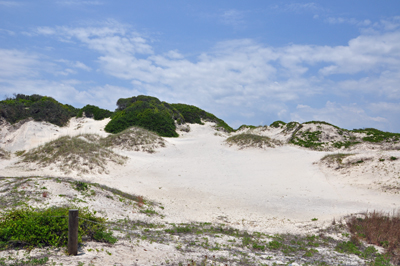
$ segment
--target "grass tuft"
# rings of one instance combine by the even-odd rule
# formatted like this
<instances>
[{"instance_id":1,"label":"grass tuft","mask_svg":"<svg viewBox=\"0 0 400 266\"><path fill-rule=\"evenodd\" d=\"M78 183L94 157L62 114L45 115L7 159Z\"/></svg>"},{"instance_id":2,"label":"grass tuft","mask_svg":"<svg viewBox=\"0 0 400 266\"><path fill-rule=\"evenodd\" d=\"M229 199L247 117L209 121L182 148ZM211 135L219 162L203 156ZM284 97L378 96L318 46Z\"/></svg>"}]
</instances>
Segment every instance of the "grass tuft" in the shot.
<instances>
[{"instance_id":1,"label":"grass tuft","mask_svg":"<svg viewBox=\"0 0 400 266\"><path fill-rule=\"evenodd\" d=\"M230 137L226 139L226 143L231 146L236 145L240 147L240 149L249 148L267 148L265 147L274 148L276 144L277 145L281 145L282 144L278 141L270 139L269 137L256 135L254 134L243 133L241 134L235 135Z\"/></svg>"},{"instance_id":2,"label":"grass tuft","mask_svg":"<svg viewBox=\"0 0 400 266\"><path fill-rule=\"evenodd\" d=\"M36 163L40 166L44 167L54 165L60 168L65 174L69 173L73 170L83 173L97 172L102 174L106 169L107 163L111 161L117 164L124 164L126 157L117 154L96 142L87 141L93 136L80 135L75 137L65 136L45 144L22 155L23 159L22 162L31 163Z\"/></svg>"}]
</instances>

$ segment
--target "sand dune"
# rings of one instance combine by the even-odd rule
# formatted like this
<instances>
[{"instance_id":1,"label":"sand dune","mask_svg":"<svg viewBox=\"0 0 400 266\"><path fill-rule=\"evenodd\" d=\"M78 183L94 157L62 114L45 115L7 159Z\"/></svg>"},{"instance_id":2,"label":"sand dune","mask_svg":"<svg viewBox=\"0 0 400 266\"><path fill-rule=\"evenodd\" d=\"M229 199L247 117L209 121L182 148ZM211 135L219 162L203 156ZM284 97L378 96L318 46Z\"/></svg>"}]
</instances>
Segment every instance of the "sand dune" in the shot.
<instances>
[{"instance_id":1,"label":"sand dune","mask_svg":"<svg viewBox=\"0 0 400 266\"><path fill-rule=\"evenodd\" d=\"M374 176L370 176L362 182L365 186L359 186L357 180L363 179L363 173L359 171L350 171L343 175L318 163L328 152L314 151L287 145L263 149L252 148L240 150L236 146L231 147L224 142L228 134L214 130L210 122L203 125L190 125L190 132L181 132L180 138L166 138L166 147L157 149L155 154L114 149L114 151L129 158L124 166L110 165L107 174L85 174L78 177L112 186L130 193L139 194L168 206L169 219L176 222L195 221L217 221L221 220L238 227L244 226L255 230L278 231L286 230L298 231L296 224L316 218L322 223L347 214L376 209L390 211L398 208L398 195L380 190ZM102 129L107 121L97 121L86 119L72 119L69 126L65 128L59 128L52 125L30 121L14 131L10 130L2 145L6 149L13 151L32 148L41 143L66 134L91 133L107 136ZM39 175L44 176L63 176L64 174L55 168L24 168L23 164L13 165L18 159L2 160L0 165L3 176ZM381 151L380 154L395 155L399 153L395 151ZM398 174L396 170L393 175Z\"/></svg>"}]
</instances>

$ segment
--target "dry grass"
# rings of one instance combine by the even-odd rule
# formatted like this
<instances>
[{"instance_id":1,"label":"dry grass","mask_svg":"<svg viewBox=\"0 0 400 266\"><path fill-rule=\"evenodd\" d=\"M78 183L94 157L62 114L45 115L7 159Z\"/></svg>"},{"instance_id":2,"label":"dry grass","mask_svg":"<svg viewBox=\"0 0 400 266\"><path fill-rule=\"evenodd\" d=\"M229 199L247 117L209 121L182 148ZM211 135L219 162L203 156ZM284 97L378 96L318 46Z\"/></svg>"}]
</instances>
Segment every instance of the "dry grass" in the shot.
<instances>
[{"instance_id":1,"label":"dry grass","mask_svg":"<svg viewBox=\"0 0 400 266\"><path fill-rule=\"evenodd\" d=\"M1 148L0 149L0 159L10 159L10 152L7 151Z\"/></svg>"},{"instance_id":2,"label":"dry grass","mask_svg":"<svg viewBox=\"0 0 400 266\"><path fill-rule=\"evenodd\" d=\"M400 261L400 213L387 214L382 212L375 212L365 214L365 217L363 218L352 217L347 223L351 233L370 244L381 246L386 249L389 256L391 256L392 261L395 265L399 265Z\"/></svg>"},{"instance_id":3,"label":"dry grass","mask_svg":"<svg viewBox=\"0 0 400 266\"><path fill-rule=\"evenodd\" d=\"M230 146L235 145L239 147L240 149L249 148L274 148L276 144L277 145L281 145L281 142L277 141L265 136L256 135L254 134L243 133L241 134L235 135L230 137L226 139L226 143Z\"/></svg>"},{"instance_id":4,"label":"dry grass","mask_svg":"<svg viewBox=\"0 0 400 266\"><path fill-rule=\"evenodd\" d=\"M354 155L355 154L334 153L336 154L331 154L325 155L322 159L321 157L321 161L325 161L329 163L333 163L342 164L344 158Z\"/></svg>"},{"instance_id":5,"label":"dry grass","mask_svg":"<svg viewBox=\"0 0 400 266\"><path fill-rule=\"evenodd\" d=\"M126 161L126 157L117 154L101 145L96 141L99 137L95 135L80 135L75 137L65 136L45 144L22 155L22 162L31 163L36 163L42 167L46 167L52 165L57 167L65 173L67 174L73 171L77 171L81 173L102 173L106 171L106 165L110 162L118 164L122 164Z\"/></svg>"},{"instance_id":6,"label":"dry grass","mask_svg":"<svg viewBox=\"0 0 400 266\"><path fill-rule=\"evenodd\" d=\"M146 152L151 153L155 152L155 149L159 147L165 147L165 143L164 139L160 137L156 134L145 129L138 127L131 127L117 134L110 135L107 137L100 140L101 144L107 147L118 148L125 150L143 151Z\"/></svg>"}]
</instances>

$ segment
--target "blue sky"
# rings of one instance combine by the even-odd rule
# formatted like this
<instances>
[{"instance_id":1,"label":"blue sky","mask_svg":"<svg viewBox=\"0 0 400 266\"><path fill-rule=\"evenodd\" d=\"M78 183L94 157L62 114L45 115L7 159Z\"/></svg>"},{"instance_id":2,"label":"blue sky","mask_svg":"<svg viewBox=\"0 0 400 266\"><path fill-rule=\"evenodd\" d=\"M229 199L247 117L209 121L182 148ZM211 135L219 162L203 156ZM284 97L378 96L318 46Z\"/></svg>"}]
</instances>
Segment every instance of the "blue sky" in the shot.
<instances>
[{"instance_id":1,"label":"blue sky","mask_svg":"<svg viewBox=\"0 0 400 266\"><path fill-rule=\"evenodd\" d=\"M154 96L171 103L185 103L195 105L218 116L235 128L242 124L267 125L276 120L303 122L313 120L323 120L347 129L371 127L400 133L400 1L339 0L335 1L195 1L59 0L11 1L0 0L0 97L10 96L14 93L37 94L52 96L59 101L79 107L92 104L111 110L115 109L117 99L141 94Z\"/></svg>"}]
</instances>

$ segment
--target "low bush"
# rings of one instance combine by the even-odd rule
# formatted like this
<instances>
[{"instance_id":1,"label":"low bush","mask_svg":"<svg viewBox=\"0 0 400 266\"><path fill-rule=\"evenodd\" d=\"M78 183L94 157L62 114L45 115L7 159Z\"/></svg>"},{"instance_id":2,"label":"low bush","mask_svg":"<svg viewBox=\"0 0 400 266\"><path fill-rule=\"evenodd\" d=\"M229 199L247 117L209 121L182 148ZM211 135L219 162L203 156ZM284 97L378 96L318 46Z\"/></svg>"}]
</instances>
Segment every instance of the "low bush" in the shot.
<instances>
[{"instance_id":1,"label":"low bush","mask_svg":"<svg viewBox=\"0 0 400 266\"><path fill-rule=\"evenodd\" d=\"M140 95L136 97L121 99L117 101L118 108L112 117L112 120L106 125L105 130L110 133L118 133L132 126L139 126L155 132L164 137L177 137L175 121L185 121L181 114L167 103L161 101L154 97Z\"/></svg>"},{"instance_id":2,"label":"low bush","mask_svg":"<svg viewBox=\"0 0 400 266\"><path fill-rule=\"evenodd\" d=\"M400 261L400 215L399 213L391 215L380 212L374 212L370 213L367 213L364 218L352 217L347 223L351 233L355 235L354 236L363 240L370 244L372 244L386 248L387 256L391 257L392 262L397 266Z\"/></svg>"},{"instance_id":3,"label":"low bush","mask_svg":"<svg viewBox=\"0 0 400 266\"><path fill-rule=\"evenodd\" d=\"M0 101L0 116L5 118L9 122L13 124L23 119L32 118L36 121L45 121L59 126L63 126L67 124L70 118L77 115L78 109L75 108L69 105L64 105L49 97L34 94L30 96L22 94L17 94L12 98L7 98L6 100Z\"/></svg>"},{"instance_id":4,"label":"low bush","mask_svg":"<svg viewBox=\"0 0 400 266\"><path fill-rule=\"evenodd\" d=\"M91 105L87 105L82 108L81 108L77 114L77 117L82 117L84 112L86 117L93 118L96 120L103 120L104 118L108 118L112 116L113 112L110 111L105 109L102 109L96 106Z\"/></svg>"},{"instance_id":5,"label":"low bush","mask_svg":"<svg viewBox=\"0 0 400 266\"><path fill-rule=\"evenodd\" d=\"M68 217L69 207L53 207L42 210L35 210L32 208L28 208L8 211L2 214L0 218L0 249L5 249L19 247L27 247L31 248L35 247L52 246L57 247L66 246L68 239ZM107 230L104 218L95 217L94 213L85 208L79 208L79 217L84 219L79 220L78 241L82 243L82 237L88 237L88 239L103 242L114 243L118 240L113 237L111 232Z\"/></svg>"}]
</instances>

